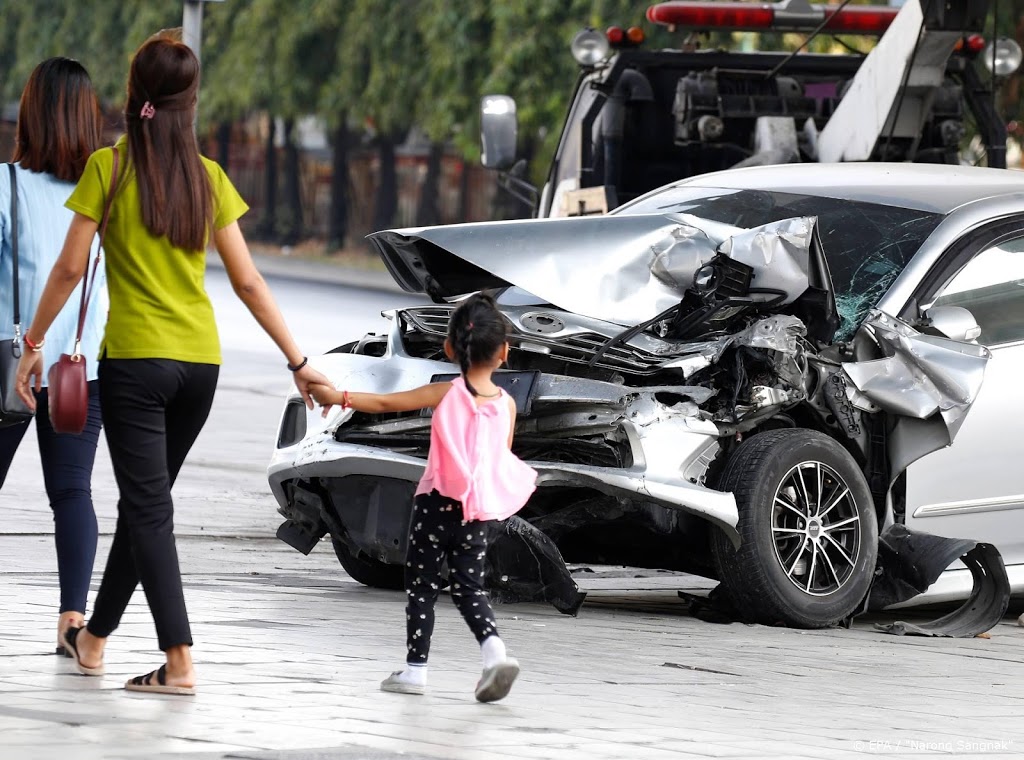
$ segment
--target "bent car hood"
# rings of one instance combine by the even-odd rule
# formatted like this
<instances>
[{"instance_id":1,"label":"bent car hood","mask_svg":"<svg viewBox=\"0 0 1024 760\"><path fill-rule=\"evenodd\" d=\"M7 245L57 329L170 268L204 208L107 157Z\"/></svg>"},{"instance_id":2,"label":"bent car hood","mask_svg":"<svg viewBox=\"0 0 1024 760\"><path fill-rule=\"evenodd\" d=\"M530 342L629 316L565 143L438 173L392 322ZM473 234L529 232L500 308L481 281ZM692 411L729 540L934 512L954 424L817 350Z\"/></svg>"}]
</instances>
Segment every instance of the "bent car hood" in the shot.
<instances>
[{"instance_id":1,"label":"bent car hood","mask_svg":"<svg viewBox=\"0 0 1024 760\"><path fill-rule=\"evenodd\" d=\"M636 326L678 303L684 290L692 284L694 273L719 252L753 267L756 285L787 292L786 304L798 298L809 286L808 273L816 270L812 258L815 218L798 217L747 230L686 215L651 214L477 223L381 231L368 236L397 282L408 292L423 292L438 300L487 288L515 285L567 311L622 325Z\"/></svg>"}]
</instances>

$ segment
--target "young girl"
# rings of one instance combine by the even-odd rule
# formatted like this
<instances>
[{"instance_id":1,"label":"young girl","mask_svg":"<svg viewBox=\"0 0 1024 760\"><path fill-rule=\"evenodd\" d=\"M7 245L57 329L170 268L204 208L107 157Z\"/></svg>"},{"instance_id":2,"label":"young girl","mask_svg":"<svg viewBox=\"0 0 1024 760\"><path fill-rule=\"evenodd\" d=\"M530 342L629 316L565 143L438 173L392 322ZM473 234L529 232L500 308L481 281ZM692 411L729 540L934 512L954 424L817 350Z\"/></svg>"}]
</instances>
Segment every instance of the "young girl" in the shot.
<instances>
[{"instance_id":1,"label":"young girl","mask_svg":"<svg viewBox=\"0 0 1024 760\"><path fill-rule=\"evenodd\" d=\"M493 382L492 374L508 357L505 320L490 297L477 293L461 304L452 315L445 347L446 356L460 364L461 377L453 381L426 385L411 391L388 394L354 393L316 385L309 386L312 397L327 410L333 405L373 413L398 412L434 407L429 454L425 471L417 487L406 559L405 582L407 597L407 666L381 682L381 690L410 694L424 694L427 677L427 662L434 621L434 608L442 581L439 569L447 558L452 598L482 648L483 672L474 696L483 703L506 697L519 671L518 663L506 655L483 584L488 532L493 521L507 519L524 505L535 487L536 472L511 453L516 409L514 400Z\"/></svg>"},{"instance_id":2,"label":"young girl","mask_svg":"<svg viewBox=\"0 0 1024 760\"><path fill-rule=\"evenodd\" d=\"M198 59L175 33L159 33L140 47L130 65L125 112L127 134L113 147L94 151L65 205L75 213L24 340L31 350L23 353L18 370L18 392L31 407L45 371L43 339L85 271L115 166L120 166L104 243L110 306L99 358L99 391L105 434L119 491L117 526L91 618L85 628L67 628L62 641L83 675L102 676L107 638L116 630L137 585L142 584L166 662L152 672L127 681L126 690L192 695L197 684L190 649L193 642L186 608L173 528L172 486L211 409L222 357L213 310L204 285L207 243L211 241L222 258L234 291L281 350L298 389L311 409L307 385L328 380L309 365L289 331L266 284L255 267L237 221L248 208L220 166L200 155L193 127L200 73Z\"/></svg>"}]
</instances>

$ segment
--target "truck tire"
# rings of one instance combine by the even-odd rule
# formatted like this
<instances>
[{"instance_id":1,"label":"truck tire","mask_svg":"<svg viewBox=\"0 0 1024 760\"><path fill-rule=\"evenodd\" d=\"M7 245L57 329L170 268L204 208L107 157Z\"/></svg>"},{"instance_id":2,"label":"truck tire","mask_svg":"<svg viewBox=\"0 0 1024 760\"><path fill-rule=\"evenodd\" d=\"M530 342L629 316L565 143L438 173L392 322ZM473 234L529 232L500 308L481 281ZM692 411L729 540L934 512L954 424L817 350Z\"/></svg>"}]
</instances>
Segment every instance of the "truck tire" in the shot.
<instances>
[{"instance_id":1,"label":"truck tire","mask_svg":"<svg viewBox=\"0 0 1024 760\"><path fill-rule=\"evenodd\" d=\"M843 447L824 434L804 429L771 430L751 437L734 452L720 477L718 489L733 492L738 506L740 545L738 551L722 531L714 531L712 550L721 583L744 619L771 625L781 624L802 628L822 628L836 625L855 610L868 592L877 556L878 520L868 486L859 466Z\"/></svg>"},{"instance_id":2,"label":"truck tire","mask_svg":"<svg viewBox=\"0 0 1024 760\"><path fill-rule=\"evenodd\" d=\"M404 567L400 565L393 565L382 562L362 553L353 554L345 543L332 536L332 542L336 556L343 568L353 579L362 584L370 587L391 590L402 590L404 586Z\"/></svg>"}]
</instances>

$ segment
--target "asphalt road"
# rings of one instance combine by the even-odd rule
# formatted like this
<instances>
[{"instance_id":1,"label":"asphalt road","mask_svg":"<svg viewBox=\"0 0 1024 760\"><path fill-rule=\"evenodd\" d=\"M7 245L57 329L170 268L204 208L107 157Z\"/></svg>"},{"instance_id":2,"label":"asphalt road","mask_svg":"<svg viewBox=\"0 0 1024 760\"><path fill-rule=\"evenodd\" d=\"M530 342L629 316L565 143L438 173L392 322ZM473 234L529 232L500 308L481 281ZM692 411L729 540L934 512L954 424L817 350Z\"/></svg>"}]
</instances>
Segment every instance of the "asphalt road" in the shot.
<instances>
[{"instance_id":1,"label":"asphalt road","mask_svg":"<svg viewBox=\"0 0 1024 760\"><path fill-rule=\"evenodd\" d=\"M139 592L107 649L107 676L85 679L52 653L57 595L52 529L32 438L26 439L0 497L0 758L22 760L154 757L373 760L491 760L495 758L645 760L711 757L863 757L944 756L984 758L1019 757L1024 745L1024 631L1009 618L986 639L945 640L890 636L874 631L871 619L859 619L852 630L797 631L756 626L706 624L688 616L675 591L709 585L692 577L606 568L577 576L590 595L578 619L568 618L541 604L498 605L498 628L525 669L511 697L496 705L477 705L471 695L479 665L472 639L450 604L442 598L431 658L431 692L423 698L380 693L376 687L403 655L403 594L364 588L347 578L324 543L305 557L273 538L279 520L264 472L289 378L280 355L231 293L223 273L213 271L208 282L220 325L225 361L214 410L175 486L176 530L195 642L199 695L193 698L134 695L120 688L124 680L159 665L152 624ZM411 302L410 296L274 278L271 285L303 349L312 355L373 330L380 310ZM94 495L102 533L94 589L106 556L117 500L108 458L102 445L94 476Z\"/></svg>"}]
</instances>

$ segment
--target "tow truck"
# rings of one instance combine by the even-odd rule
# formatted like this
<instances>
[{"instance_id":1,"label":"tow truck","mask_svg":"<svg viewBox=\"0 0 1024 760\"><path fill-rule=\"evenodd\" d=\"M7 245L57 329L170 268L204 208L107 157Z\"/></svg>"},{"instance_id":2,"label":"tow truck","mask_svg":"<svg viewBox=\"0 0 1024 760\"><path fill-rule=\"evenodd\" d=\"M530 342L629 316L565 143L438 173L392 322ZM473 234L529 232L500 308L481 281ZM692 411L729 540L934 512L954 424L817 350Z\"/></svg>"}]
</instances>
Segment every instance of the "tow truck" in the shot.
<instances>
[{"instance_id":1,"label":"tow truck","mask_svg":"<svg viewBox=\"0 0 1024 760\"><path fill-rule=\"evenodd\" d=\"M484 95L481 105L482 163L499 171L499 183L533 208L533 215L541 218L603 213L667 183L703 173L742 166L795 162L894 161L958 164L967 131L975 132L989 167L1006 168L1006 127L993 102L993 85L1020 67L1021 49L1012 39L985 40L982 34L990 0L908 0L900 7L852 5L812 5L806 0L788 0L774 4L700 1L661 2L647 9L647 20L688 34L679 50L647 50L642 27L583 30L572 41L572 53L581 67L555 156L541 192L524 179L526 165L516 157L516 101L505 95ZM699 47L701 32L801 32L808 36L796 52L745 52ZM866 35L880 38L868 54L803 52L809 41L823 35Z\"/></svg>"}]
</instances>

